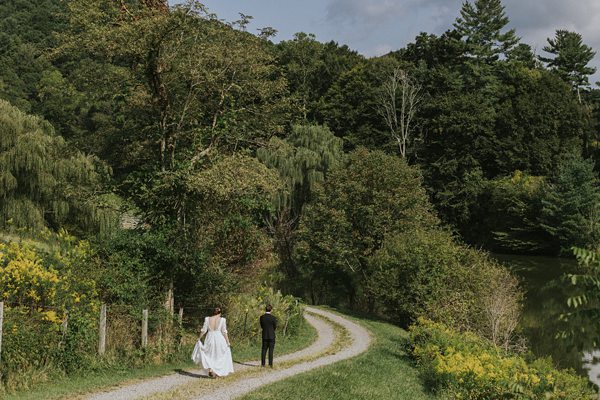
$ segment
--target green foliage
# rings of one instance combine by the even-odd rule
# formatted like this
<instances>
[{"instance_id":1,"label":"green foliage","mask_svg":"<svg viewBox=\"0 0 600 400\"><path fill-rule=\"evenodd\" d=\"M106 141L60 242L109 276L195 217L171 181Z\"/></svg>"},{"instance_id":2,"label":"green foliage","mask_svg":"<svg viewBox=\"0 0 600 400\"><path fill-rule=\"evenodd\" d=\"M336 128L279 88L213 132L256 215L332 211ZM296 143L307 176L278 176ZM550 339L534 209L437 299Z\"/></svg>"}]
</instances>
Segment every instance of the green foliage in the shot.
<instances>
[{"instance_id":1,"label":"green foliage","mask_svg":"<svg viewBox=\"0 0 600 400\"><path fill-rule=\"evenodd\" d=\"M550 183L545 189L545 195L542 201L543 206L540 217L540 225L552 238L556 250L569 248L573 246L596 248L600 242L600 222L598 212L598 206L600 202L600 191L598 178L594 169L594 163L590 160L584 160L579 157L567 157L560 165L555 175L551 178Z\"/></svg>"},{"instance_id":2,"label":"green foliage","mask_svg":"<svg viewBox=\"0 0 600 400\"><path fill-rule=\"evenodd\" d=\"M542 207L542 200L545 195L546 181L543 177L531 176L520 171L515 171L514 175L487 181L482 197L487 205L481 208L482 215L486 217L482 231L493 233L488 246L497 250L513 252L532 252L547 251L551 245L550 239L539 226L539 217Z\"/></svg>"},{"instance_id":3,"label":"green foliage","mask_svg":"<svg viewBox=\"0 0 600 400\"><path fill-rule=\"evenodd\" d=\"M564 323L563 327L556 336L564 339L580 348L584 346L594 348L600 344L599 328L600 314L600 256L597 249L589 250L574 247L573 252L578 262L578 269L573 273L565 274L563 281L566 288L570 289L566 304L568 308L559 318Z\"/></svg>"},{"instance_id":4,"label":"green foliage","mask_svg":"<svg viewBox=\"0 0 600 400\"><path fill-rule=\"evenodd\" d=\"M441 324L421 319L418 324L411 327L409 345L412 354L428 387L447 397L465 399L537 399L541 398L562 399L595 399L595 392L585 378L578 376L571 370L556 370L550 359L540 359L529 361L520 356L504 352L485 340L470 333L459 333Z\"/></svg>"},{"instance_id":5,"label":"green foliage","mask_svg":"<svg viewBox=\"0 0 600 400\"><path fill-rule=\"evenodd\" d=\"M500 54L507 54L518 43L519 38L516 36L514 28L503 33L501 32L505 27L509 21L505 14L501 0L475 0L473 3L469 1L464 2L460 11L461 17L457 18L454 26L463 38L464 37L469 55L485 62L489 62L497 60Z\"/></svg>"},{"instance_id":6,"label":"green foliage","mask_svg":"<svg viewBox=\"0 0 600 400\"><path fill-rule=\"evenodd\" d=\"M345 138L347 148L353 149L359 146L363 146L373 149L394 149L394 144L390 137L385 121L377 112L379 102L380 86L382 78L389 75L398 64L398 61L390 57L384 57L366 60L357 64L351 69L342 73L336 81L329 87L322 100L322 105L319 111L319 120L331 128L336 135Z\"/></svg>"},{"instance_id":7,"label":"green foliage","mask_svg":"<svg viewBox=\"0 0 600 400\"><path fill-rule=\"evenodd\" d=\"M233 151L242 148L255 148L264 138L283 132L289 110L285 80L276 69L274 58L268 50L265 41L243 31L243 24L225 24L205 12L203 6L193 0L168 12L131 2L122 7L117 3L98 0L91 3L87 1L70 2L70 31L61 37L63 41L59 54L65 57L90 58L112 66L100 65L97 71L105 75L99 79L113 78L118 92L113 98L113 107L123 110L123 118L112 123L131 131L131 136L114 136L118 131L105 139L113 146L120 142L138 155L138 165L153 168L159 167L162 171L178 169L183 166L191 168L217 150Z\"/></svg>"},{"instance_id":8,"label":"green foliage","mask_svg":"<svg viewBox=\"0 0 600 400\"><path fill-rule=\"evenodd\" d=\"M142 309L151 304L160 305L161 301L157 299L160 289L165 286L171 271L179 262L174 248L168 242L163 232L138 230L121 231L112 237L103 239L98 239L92 244L96 257L94 263L90 264L86 272L95 282L101 300L107 304L127 305Z\"/></svg>"},{"instance_id":9,"label":"green foliage","mask_svg":"<svg viewBox=\"0 0 600 400\"><path fill-rule=\"evenodd\" d=\"M350 154L345 163L332 170L322 188L315 195L315 201L307 207L301 221L297 251L297 261L305 270L308 292L313 300L328 298L342 294L352 303L363 300L372 306L375 299L369 290L372 274L369 259L382 245L386 237L397 233L408 232L419 227L434 226L438 221L432 213L424 191L421 186L421 177L417 169L408 166L403 160L378 151L370 152L365 149L359 149Z\"/></svg>"},{"instance_id":10,"label":"green foliage","mask_svg":"<svg viewBox=\"0 0 600 400\"><path fill-rule=\"evenodd\" d=\"M300 112L303 119L312 121L319 113L321 105L319 102L329 88L341 74L349 70L363 59L357 52L350 49L346 45L340 46L336 42L321 43L316 40L314 35L301 32L294 34L294 39L280 42L276 46L278 61L282 68L289 84L290 92L296 97L300 107Z\"/></svg>"},{"instance_id":11,"label":"green foliage","mask_svg":"<svg viewBox=\"0 0 600 400\"><path fill-rule=\"evenodd\" d=\"M434 229L426 230L417 228L413 231L405 232L388 236L381 247L370 260L374 272L372 289L379 301L386 306L384 314L397 321L407 325L418 317L427 313L429 304L440 305L447 294L447 289L444 280L452 273L454 268L460 268L459 259L459 252L464 250L455 244L451 235L446 232Z\"/></svg>"},{"instance_id":12,"label":"green foliage","mask_svg":"<svg viewBox=\"0 0 600 400\"><path fill-rule=\"evenodd\" d=\"M252 275L269 259L269 249L267 237L263 228L265 219L272 213L273 200L281 187L281 183L275 171L271 170L254 158L243 156L232 156L224 158L205 170L189 176L186 185L188 195L185 203L187 228L197 246L209 254L214 264L229 271Z\"/></svg>"},{"instance_id":13,"label":"green foliage","mask_svg":"<svg viewBox=\"0 0 600 400\"><path fill-rule=\"evenodd\" d=\"M0 245L0 292L6 307L3 330L2 364L0 370L0 392L5 389L12 390L49 379L54 375L73 372L90 364L97 334L95 323L99 304L94 281L84 273L93 256L88 242L79 242L64 233L55 237L55 241L49 252L13 242Z\"/></svg>"},{"instance_id":14,"label":"green foliage","mask_svg":"<svg viewBox=\"0 0 600 400\"><path fill-rule=\"evenodd\" d=\"M26 115L6 102L0 100L0 196L4 200L0 204L0 227L5 229L11 226L36 230L48 227L57 230L62 227L72 227L82 232L93 230L107 232L115 228L116 218L114 199L109 195L98 195L107 171L102 169L101 163L96 159L69 148L62 137L56 134L49 123L37 117Z\"/></svg>"},{"instance_id":15,"label":"green foliage","mask_svg":"<svg viewBox=\"0 0 600 400\"><path fill-rule=\"evenodd\" d=\"M373 274L372 290L379 303L384 306L383 313L388 317L407 326L423 315L461 330L471 330L501 346L508 348L516 341L515 330L520 316L522 295L517 280L506 270L495 263L483 253L458 244L452 235L439 229L418 229L388 237L381 248L371 259Z\"/></svg>"},{"instance_id":16,"label":"green foliage","mask_svg":"<svg viewBox=\"0 0 600 400\"><path fill-rule=\"evenodd\" d=\"M275 203L275 211L269 224L274 238L274 247L278 254L282 269L285 274L282 284L295 281L299 274L298 268L293 259L293 251L295 244L295 234L304 205L311 199L316 186L324 181L329 170L339 163L343 155L342 148L342 140L334 136L328 128L316 125L294 125L290 135L284 140L275 137L270 140L268 146L257 151L258 158L268 166L278 171L283 184L277 195Z\"/></svg>"},{"instance_id":17,"label":"green foliage","mask_svg":"<svg viewBox=\"0 0 600 400\"><path fill-rule=\"evenodd\" d=\"M589 86L588 77L596 71L596 69L588 66L589 62L594 58L595 54L591 47L583 44L581 35L575 32L560 29L557 30L553 39L547 38L548 44L542 49L546 52L552 54L554 58L539 57L541 61L546 62L549 68L554 71L563 79L574 87L579 93L579 88Z\"/></svg>"},{"instance_id":18,"label":"green foliage","mask_svg":"<svg viewBox=\"0 0 600 400\"><path fill-rule=\"evenodd\" d=\"M53 47L55 43L54 32L59 31L65 28L65 19L63 13L66 7L65 2L54 0L44 0L33 2L22 0L3 1L0 8L0 99L6 100L26 113L40 110L40 100L37 96L37 85L43 74L54 70L53 66L43 56L44 50Z\"/></svg>"},{"instance_id":19,"label":"green foliage","mask_svg":"<svg viewBox=\"0 0 600 400\"><path fill-rule=\"evenodd\" d=\"M232 337L234 342L252 340L260 338L261 331L259 322L259 318L265 311L265 306L269 304L273 306L272 314L278 319L277 330L278 338L282 339L290 336L294 336L300 329L301 325L306 324L303 315L303 309L299 299L292 296L284 295L279 291L275 291L270 288L260 287L253 292L248 294L240 294L231 296L226 302L225 316L228 322L228 333Z\"/></svg>"},{"instance_id":20,"label":"green foliage","mask_svg":"<svg viewBox=\"0 0 600 400\"><path fill-rule=\"evenodd\" d=\"M288 209L293 217L298 217L304 204L310 200L310 195L316 185L323 182L328 171L338 163L342 156L342 141L333 135L328 128L315 125L294 125L290 135L284 140L275 137L270 140L268 146L257 150L257 157L268 166L277 170L285 183L285 187L278 196L276 205L279 212Z\"/></svg>"},{"instance_id":21,"label":"green foliage","mask_svg":"<svg viewBox=\"0 0 600 400\"><path fill-rule=\"evenodd\" d=\"M460 231L469 242L482 243L479 238L489 238L491 229L486 232L478 231L480 218L486 215L484 202L477 199L486 195L486 181L513 174L516 169L535 176L547 176L554 171L565 153L577 153L582 143L581 133L585 123L582 111L571 91L559 78L546 71L529 70L518 64L505 63L498 66L495 73L485 72L489 85L480 91L465 93L463 85L470 85L477 75L473 71L458 77L444 67L436 67L431 70L432 77L425 81L430 97L423 107L419 121L426 133L424 142L418 152L426 184L441 217Z\"/></svg>"}]
</instances>

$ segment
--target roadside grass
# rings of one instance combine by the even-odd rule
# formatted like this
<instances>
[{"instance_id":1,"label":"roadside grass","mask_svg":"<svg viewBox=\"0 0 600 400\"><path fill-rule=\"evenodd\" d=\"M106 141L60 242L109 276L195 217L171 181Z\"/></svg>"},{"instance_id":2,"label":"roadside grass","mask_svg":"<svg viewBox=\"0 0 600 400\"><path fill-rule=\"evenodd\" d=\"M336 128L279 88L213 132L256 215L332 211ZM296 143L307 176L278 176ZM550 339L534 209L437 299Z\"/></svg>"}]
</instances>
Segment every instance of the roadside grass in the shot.
<instances>
[{"instance_id":1,"label":"roadside grass","mask_svg":"<svg viewBox=\"0 0 600 400\"><path fill-rule=\"evenodd\" d=\"M0 395L3 400L44 400L67 399L80 399L93 392L110 389L148 379L171 374L179 370L191 370L199 368L191 360L186 360L186 354L191 354L193 346L189 346L189 351L180 356L180 361L157 365L149 365L139 368L114 368L98 371L86 372L81 375L62 377L51 382L43 383L30 390L19 391L11 394ZM303 323L297 335L290 338L281 339L278 343L278 354L287 354L306 348L317 339L317 332L309 323ZM238 344L233 343L232 351L234 360L240 362L245 362L260 358L260 341L251 341Z\"/></svg>"},{"instance_id":2,"label":"roadside grass","mask_svg":"<svg viewBox=\"0 0 600 400\"><path fill-rule=\"evenodd\" d=\"M369 399L404 400L437 399L435 395L424 388L416 370L402 348L402 342L408 336L406 331L393 325L376 321L357 318L353 318L354 321L363 325L371 332L373 342L367 352L354 358L321 368L266 386L244 396L241 400L291 399L298 400L346 400Z\"/></svg>"}]
</instances>

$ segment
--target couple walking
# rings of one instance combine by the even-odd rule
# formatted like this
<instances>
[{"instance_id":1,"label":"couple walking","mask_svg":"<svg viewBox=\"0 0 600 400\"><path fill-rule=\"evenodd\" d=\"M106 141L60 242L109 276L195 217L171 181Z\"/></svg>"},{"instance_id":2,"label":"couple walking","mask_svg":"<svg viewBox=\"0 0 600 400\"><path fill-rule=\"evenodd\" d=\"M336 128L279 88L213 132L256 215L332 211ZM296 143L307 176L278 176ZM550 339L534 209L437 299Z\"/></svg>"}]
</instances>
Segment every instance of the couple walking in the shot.
<instances>
[{"instance_id":1,"label":"couple walking","mask_svg":"<svg viewBox=\"0 0 600 400\"><path fill-rule=\"evenodd\" d=\"M222 377L234 372L229 339L226 324L226 320L222 317L220 308L215 308L212 316L206 317L199 337L192 354L192 360L206 370L210 378ZM262 333L261 366L265 367L266 355L268 351L268 356L269 366L273 367L273 355L276 337L275 332L277 324L276 318L271 314L272 306L268 305L265 310L265 312L260 318L260 322ZM206 334L204 343L201 342L201 338Z\"/></svg>"}]
</instances>

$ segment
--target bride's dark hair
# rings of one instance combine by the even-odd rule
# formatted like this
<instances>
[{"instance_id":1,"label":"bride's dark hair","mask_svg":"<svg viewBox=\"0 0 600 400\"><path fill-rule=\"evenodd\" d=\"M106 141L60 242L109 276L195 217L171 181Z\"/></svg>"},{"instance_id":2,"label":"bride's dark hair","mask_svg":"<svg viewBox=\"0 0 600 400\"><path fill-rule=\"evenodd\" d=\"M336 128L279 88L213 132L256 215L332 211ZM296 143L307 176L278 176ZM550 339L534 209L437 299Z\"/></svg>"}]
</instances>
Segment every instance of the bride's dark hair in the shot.
<instances>
[{"instance_id":1,"label":"bride's dark hair","mask_svg":"<svg viewBox=\"0 0 600 400\"><path fill-rule=\"evenodd\" d=\"M214 310L213 315L217 315L221 314L221 308L217 307Z\"/></svg>"}]
</instances>

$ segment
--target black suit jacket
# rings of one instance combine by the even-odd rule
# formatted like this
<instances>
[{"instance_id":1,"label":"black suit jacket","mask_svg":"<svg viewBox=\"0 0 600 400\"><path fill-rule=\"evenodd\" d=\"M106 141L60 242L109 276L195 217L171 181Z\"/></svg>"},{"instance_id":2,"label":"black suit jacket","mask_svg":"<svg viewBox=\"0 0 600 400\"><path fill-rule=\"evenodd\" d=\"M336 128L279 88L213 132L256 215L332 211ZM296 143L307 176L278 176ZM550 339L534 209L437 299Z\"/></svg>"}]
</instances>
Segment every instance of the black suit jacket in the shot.
<instances>
[{"instance_id":1,"label":"black suit jacket","mask_svg":"<svg viewBox=\"0 0 600 400\"><path fill-rule=\"evenodd\" d=\"M276 336L275 332L277 324L277 319L273 315L265 313L260 318L260 323L262 330L262 340L274 340Z\"/></svg>"}]
</instances>

